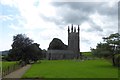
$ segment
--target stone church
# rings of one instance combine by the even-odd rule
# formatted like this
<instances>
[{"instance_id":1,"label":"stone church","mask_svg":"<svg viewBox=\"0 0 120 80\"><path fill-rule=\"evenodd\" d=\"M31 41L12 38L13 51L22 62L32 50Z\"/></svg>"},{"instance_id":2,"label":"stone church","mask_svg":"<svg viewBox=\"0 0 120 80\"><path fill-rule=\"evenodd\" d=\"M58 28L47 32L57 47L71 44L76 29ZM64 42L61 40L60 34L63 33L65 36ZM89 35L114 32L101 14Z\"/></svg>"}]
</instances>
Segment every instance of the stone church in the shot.
<instances>
[{"instance_id":1,"label":"stone church","mask_svg":"<svg viewBox=\"0 0 120 80\"><path fill-rule=\"evenodd\" d=\"M77 30L75 26L74 28L72 23L71 28L68 26L68 44L67 49L63 50L65 49L59 50L61 49L50 49L47 51L46 58L49 60L53 60L68 59L78 59L80 56L80 49L79 45L80 37L79 39L80 29L78 24Z\"/></svg>"}]
</instances>

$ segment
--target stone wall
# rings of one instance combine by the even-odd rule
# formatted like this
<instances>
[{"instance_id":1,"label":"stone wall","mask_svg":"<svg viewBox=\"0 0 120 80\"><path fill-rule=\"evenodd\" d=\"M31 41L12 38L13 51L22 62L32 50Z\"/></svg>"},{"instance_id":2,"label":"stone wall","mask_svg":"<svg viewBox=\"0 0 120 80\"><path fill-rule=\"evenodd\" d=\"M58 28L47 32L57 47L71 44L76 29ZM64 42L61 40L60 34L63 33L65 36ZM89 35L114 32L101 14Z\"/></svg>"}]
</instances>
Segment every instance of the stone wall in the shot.
<instances>
[{"instance_id":1,"label":"stone wall","mask_svg":"<svg viewBox=\"0 0 120 80\"><path fill-rule=\"evenodd\" d=\"M47 59L50 60L54 60L67 59L72 59L76 58L76 54L72 51L68 50L48 50L46 56Z\"/></svg>"}]
</instances>

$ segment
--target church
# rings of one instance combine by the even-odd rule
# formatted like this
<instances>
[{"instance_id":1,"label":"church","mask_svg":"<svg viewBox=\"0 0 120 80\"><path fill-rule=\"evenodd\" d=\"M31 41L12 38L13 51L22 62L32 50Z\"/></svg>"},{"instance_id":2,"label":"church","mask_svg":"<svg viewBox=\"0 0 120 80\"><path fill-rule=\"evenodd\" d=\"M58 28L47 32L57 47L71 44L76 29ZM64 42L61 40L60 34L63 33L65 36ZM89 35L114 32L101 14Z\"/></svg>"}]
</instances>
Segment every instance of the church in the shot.
<instances>
[{"instance_id":1,"label":"church","mask_svg":"<svg viewBox=\"0 0 120 80\"><path fill-rule=\"evenodd\" d=\"M80 29L78 24L77 30L75 26L74 28L72 23L71 28L68 26L68 47L67 45L66 49L56 49L58 48L54 49L56 48L52 49L48 49L46 56L47 59L50 60L55 60L70 59L78 59L80 56L80 45L79 47L80 42L79 44L80 39L79 35L80 33ZM59 43L54 43L57 44L59 45ZM59 46L54 46L57 47Z\"/></svg>"}]
</instances>

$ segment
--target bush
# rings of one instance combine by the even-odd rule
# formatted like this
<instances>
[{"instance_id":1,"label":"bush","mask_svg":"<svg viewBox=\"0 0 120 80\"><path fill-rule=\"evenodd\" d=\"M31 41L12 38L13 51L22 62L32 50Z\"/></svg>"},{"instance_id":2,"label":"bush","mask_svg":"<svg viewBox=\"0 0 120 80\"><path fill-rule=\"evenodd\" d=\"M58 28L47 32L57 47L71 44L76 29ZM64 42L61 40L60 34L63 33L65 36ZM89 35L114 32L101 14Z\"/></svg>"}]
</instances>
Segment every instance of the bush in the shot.
<instances>
[{"instance_id":1,"label":"bush","mask_svg":"<svg viewBox=\"0 0 120 80\"><path fill-rule=\"evenodd\" d=\"M114 57L115 65L116 66L120 67L120 54L116 54Z\"/></svg>"}]
</instances>

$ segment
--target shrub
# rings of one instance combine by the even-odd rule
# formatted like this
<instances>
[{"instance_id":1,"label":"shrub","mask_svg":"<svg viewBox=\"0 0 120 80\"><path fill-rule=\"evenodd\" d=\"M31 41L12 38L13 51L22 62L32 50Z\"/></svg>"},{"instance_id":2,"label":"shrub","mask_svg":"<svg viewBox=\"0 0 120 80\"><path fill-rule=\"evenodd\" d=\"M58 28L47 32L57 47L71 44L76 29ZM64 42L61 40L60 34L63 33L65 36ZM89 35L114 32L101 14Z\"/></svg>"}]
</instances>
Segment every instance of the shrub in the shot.
<instances>
[{"instance_id":1,"label":"shrub","mask_svg":"<svg viewBox=\"0 0 120 80\"><path fill-rule=\"evenodd\" d=\"M116 66L120 67L120 54L116 54L114 57L115 65Z\"/></svg>"}]
</instances>

